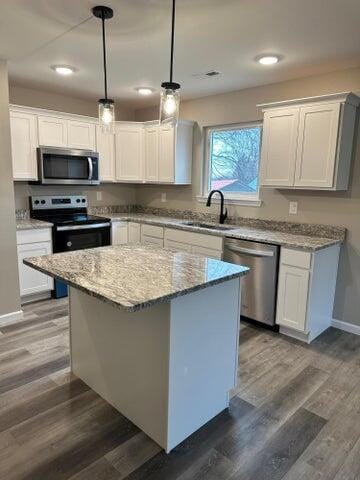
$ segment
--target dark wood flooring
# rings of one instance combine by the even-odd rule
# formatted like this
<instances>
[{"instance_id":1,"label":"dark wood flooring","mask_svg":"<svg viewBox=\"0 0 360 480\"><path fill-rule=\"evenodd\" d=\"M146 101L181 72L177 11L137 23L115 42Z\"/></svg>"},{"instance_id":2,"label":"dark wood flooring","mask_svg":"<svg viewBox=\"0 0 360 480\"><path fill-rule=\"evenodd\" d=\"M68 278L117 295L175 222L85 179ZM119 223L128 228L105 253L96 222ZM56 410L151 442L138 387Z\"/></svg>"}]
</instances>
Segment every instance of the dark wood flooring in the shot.
<instances>
[{"instance_id":1,"label":"dark wood flooring","mask_svg":"<svg viewBox=\"0 0 360 480\"><path fill-rule=\"evenodd\" d=\"M310 346L249 325L243 325L241 329L239 387L229 409L223 412L167 455L148 437L69 372L67 301L50 300L25 306L25 320L0 327L0 479L66 480L144 480L360 480L360 337L333 329L328 330Z\"/></svg>"}]
</instances>

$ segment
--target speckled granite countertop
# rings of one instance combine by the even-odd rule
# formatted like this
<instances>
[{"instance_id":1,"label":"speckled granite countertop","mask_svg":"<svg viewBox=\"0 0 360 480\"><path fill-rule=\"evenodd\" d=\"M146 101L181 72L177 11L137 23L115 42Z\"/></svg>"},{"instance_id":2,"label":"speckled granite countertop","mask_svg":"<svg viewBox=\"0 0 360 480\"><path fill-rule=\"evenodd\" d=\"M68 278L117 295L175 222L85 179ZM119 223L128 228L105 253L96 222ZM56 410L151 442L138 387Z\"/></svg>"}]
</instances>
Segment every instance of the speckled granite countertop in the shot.
<instances>
[{"instance_id":1,"label":"speckled granite countertop","mask_svg":"<svg viewBox=\"0 0 360 480\"><path fill-rule=\"evenodd\" d=\"M329 238L318 236L303 235L299 234L282 232L282 231L267 229L262 229L246 226L233 225L231 230L216 230L187 225L188 220L170 217L137 213L109 213L102 216L109 218L114 222L119 221L131 221L155 225L217 236L223 236L245 240L256 241L288 247L301 249L309 251L314 251L337 244L342 243L343 239L335 238ZM227 227L232 225L226 225Z\"/></svg>"},{"instance_id":2,"label":"speckled granite countertop","mask_svg":"<svg viewBox=\"0 0 360 480\"><path fill-rule=\"evenodd\" d=\"M37 229L46 228L50 228L54 225L52 223L29 218L30 219L17 219L16 222L16 228L18 231L20 230Z\"/></svg>"},{"instance_id":3,"label":"speckled granite countertop","mask_svg":"<svg viewBox=\"0 0 360 480\"><path fill-rule=\"evenodd\" d=\"M183 252L172 252L161 248L150 246L131 245L123 246L103 247L29 258L25 259L24 263L40 271L65 282L71 286L114 306L124 309L129 312L137 311L155 304L169 300L246 274L249 268Z\"/></svg>"}]
</instances>

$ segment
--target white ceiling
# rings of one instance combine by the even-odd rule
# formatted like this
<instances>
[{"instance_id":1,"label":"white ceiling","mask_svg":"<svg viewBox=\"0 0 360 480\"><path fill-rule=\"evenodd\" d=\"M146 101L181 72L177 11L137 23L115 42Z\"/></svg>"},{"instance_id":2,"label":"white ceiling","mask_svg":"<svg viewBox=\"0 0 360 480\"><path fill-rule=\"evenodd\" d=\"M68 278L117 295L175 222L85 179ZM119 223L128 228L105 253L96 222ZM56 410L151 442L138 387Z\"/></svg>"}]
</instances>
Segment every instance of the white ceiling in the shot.
<instances>
[{"instance_id":1,"label":"white ceiling","mask_svg":"<svg viewBox=\"0 0 360 480\"><path fill-rule=\"evenodd\" d=\"M360 65L360 0L178 0L174 80L180 82L182 98L191 98L240 89ZM8 59L11 79L16 83L86 98L98 98L103 96L100 21L93 18L54 41L59 36L90 16L90 9L99 2L90 0L0 0L0 58ZM112 97L138 107L156 103L156 99L140 97L133 89L137 86L150 86L159 91L160 82L168 79L170 12L171 0L106 0L105 4L114 8L115 17L107 23L109 82L109 92ZM284 56L283 61L272 67L264 67L254 62L254 57L264 52L275 53ZM53 64L70 64L79 70L72 77L60 77L48 67ZM221 76L204 79L195 78L193 74L204 72L213 69L223 72Z\"/></svg>"}]
</instances>

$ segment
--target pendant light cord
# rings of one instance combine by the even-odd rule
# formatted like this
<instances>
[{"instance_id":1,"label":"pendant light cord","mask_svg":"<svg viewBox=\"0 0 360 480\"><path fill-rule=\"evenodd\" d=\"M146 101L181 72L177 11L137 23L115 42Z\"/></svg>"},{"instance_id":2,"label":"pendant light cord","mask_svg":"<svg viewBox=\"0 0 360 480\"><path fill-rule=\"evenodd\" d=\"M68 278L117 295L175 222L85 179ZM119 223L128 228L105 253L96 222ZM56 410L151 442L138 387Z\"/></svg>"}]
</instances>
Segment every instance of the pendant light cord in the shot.
<instances>
[{"instance_id":1,"label":"pendant light cord","mask_svg":"<svg viewBox=\"0 0 360 480\"><path fill-rule=\"evenodd\" d=\"M173 80L173 68L174 48L174 44L175 24L175 4L176 0L172 0L172 23L171 42L171 51L170 70L170 82L174 81Z\"/></svg>"},{"instance_id":2,"label":"pendant light cord","mask_svg":"<svg viewBox=\"0 0 360 480\"><path fill-rule=\"evenodd\" d=\"M107 79L107 68L106 49L106 44L105 25L105 20L104 11L102 14L102 29L103 49L103 59L104 79L104 84L105 100L108 100Z\"/></svg>"}]
</instances>

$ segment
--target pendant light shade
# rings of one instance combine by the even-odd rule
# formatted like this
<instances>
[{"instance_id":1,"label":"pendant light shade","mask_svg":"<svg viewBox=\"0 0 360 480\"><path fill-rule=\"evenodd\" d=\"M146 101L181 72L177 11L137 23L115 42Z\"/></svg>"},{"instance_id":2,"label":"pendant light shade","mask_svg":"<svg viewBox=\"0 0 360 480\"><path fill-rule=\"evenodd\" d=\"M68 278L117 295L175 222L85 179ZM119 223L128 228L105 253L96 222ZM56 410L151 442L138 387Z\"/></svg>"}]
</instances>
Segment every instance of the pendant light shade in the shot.
<instances>
[{"instance_id":1,"label":"pendant light shade","mask_svg":"<svg viewBox=\"0 0 360 480\"><path fill-rule=\"evenodd\" d=\"M105 20L113 18L113 11L111 8L104 6L97 6L92 9L93 15L97 18L101 19L102 23L102 39L103 61L104 83L104 98L99 99L98 103L99 117L99 122L102 128L103 133L114 133L115 129L115 116L114 101L108 98L107 81L107 70L106 45Z\"/></svg>"},{"instance_id":2,"label":"pendant light shade","mask_svg":"<svg viewBox=\"0 0 360 480\"><path fill-rule=\"evenodd\" d=\"M159 118L160 124L168 123L176 125L179 117L180 93L179 94L180 84L173 81L173 68L174 46L175 22L175 0L172 0L172 13L171 36L170 72L170 81L161 83L162 89L160 99L160 113Z\"/></svg>"}]
</instances>

